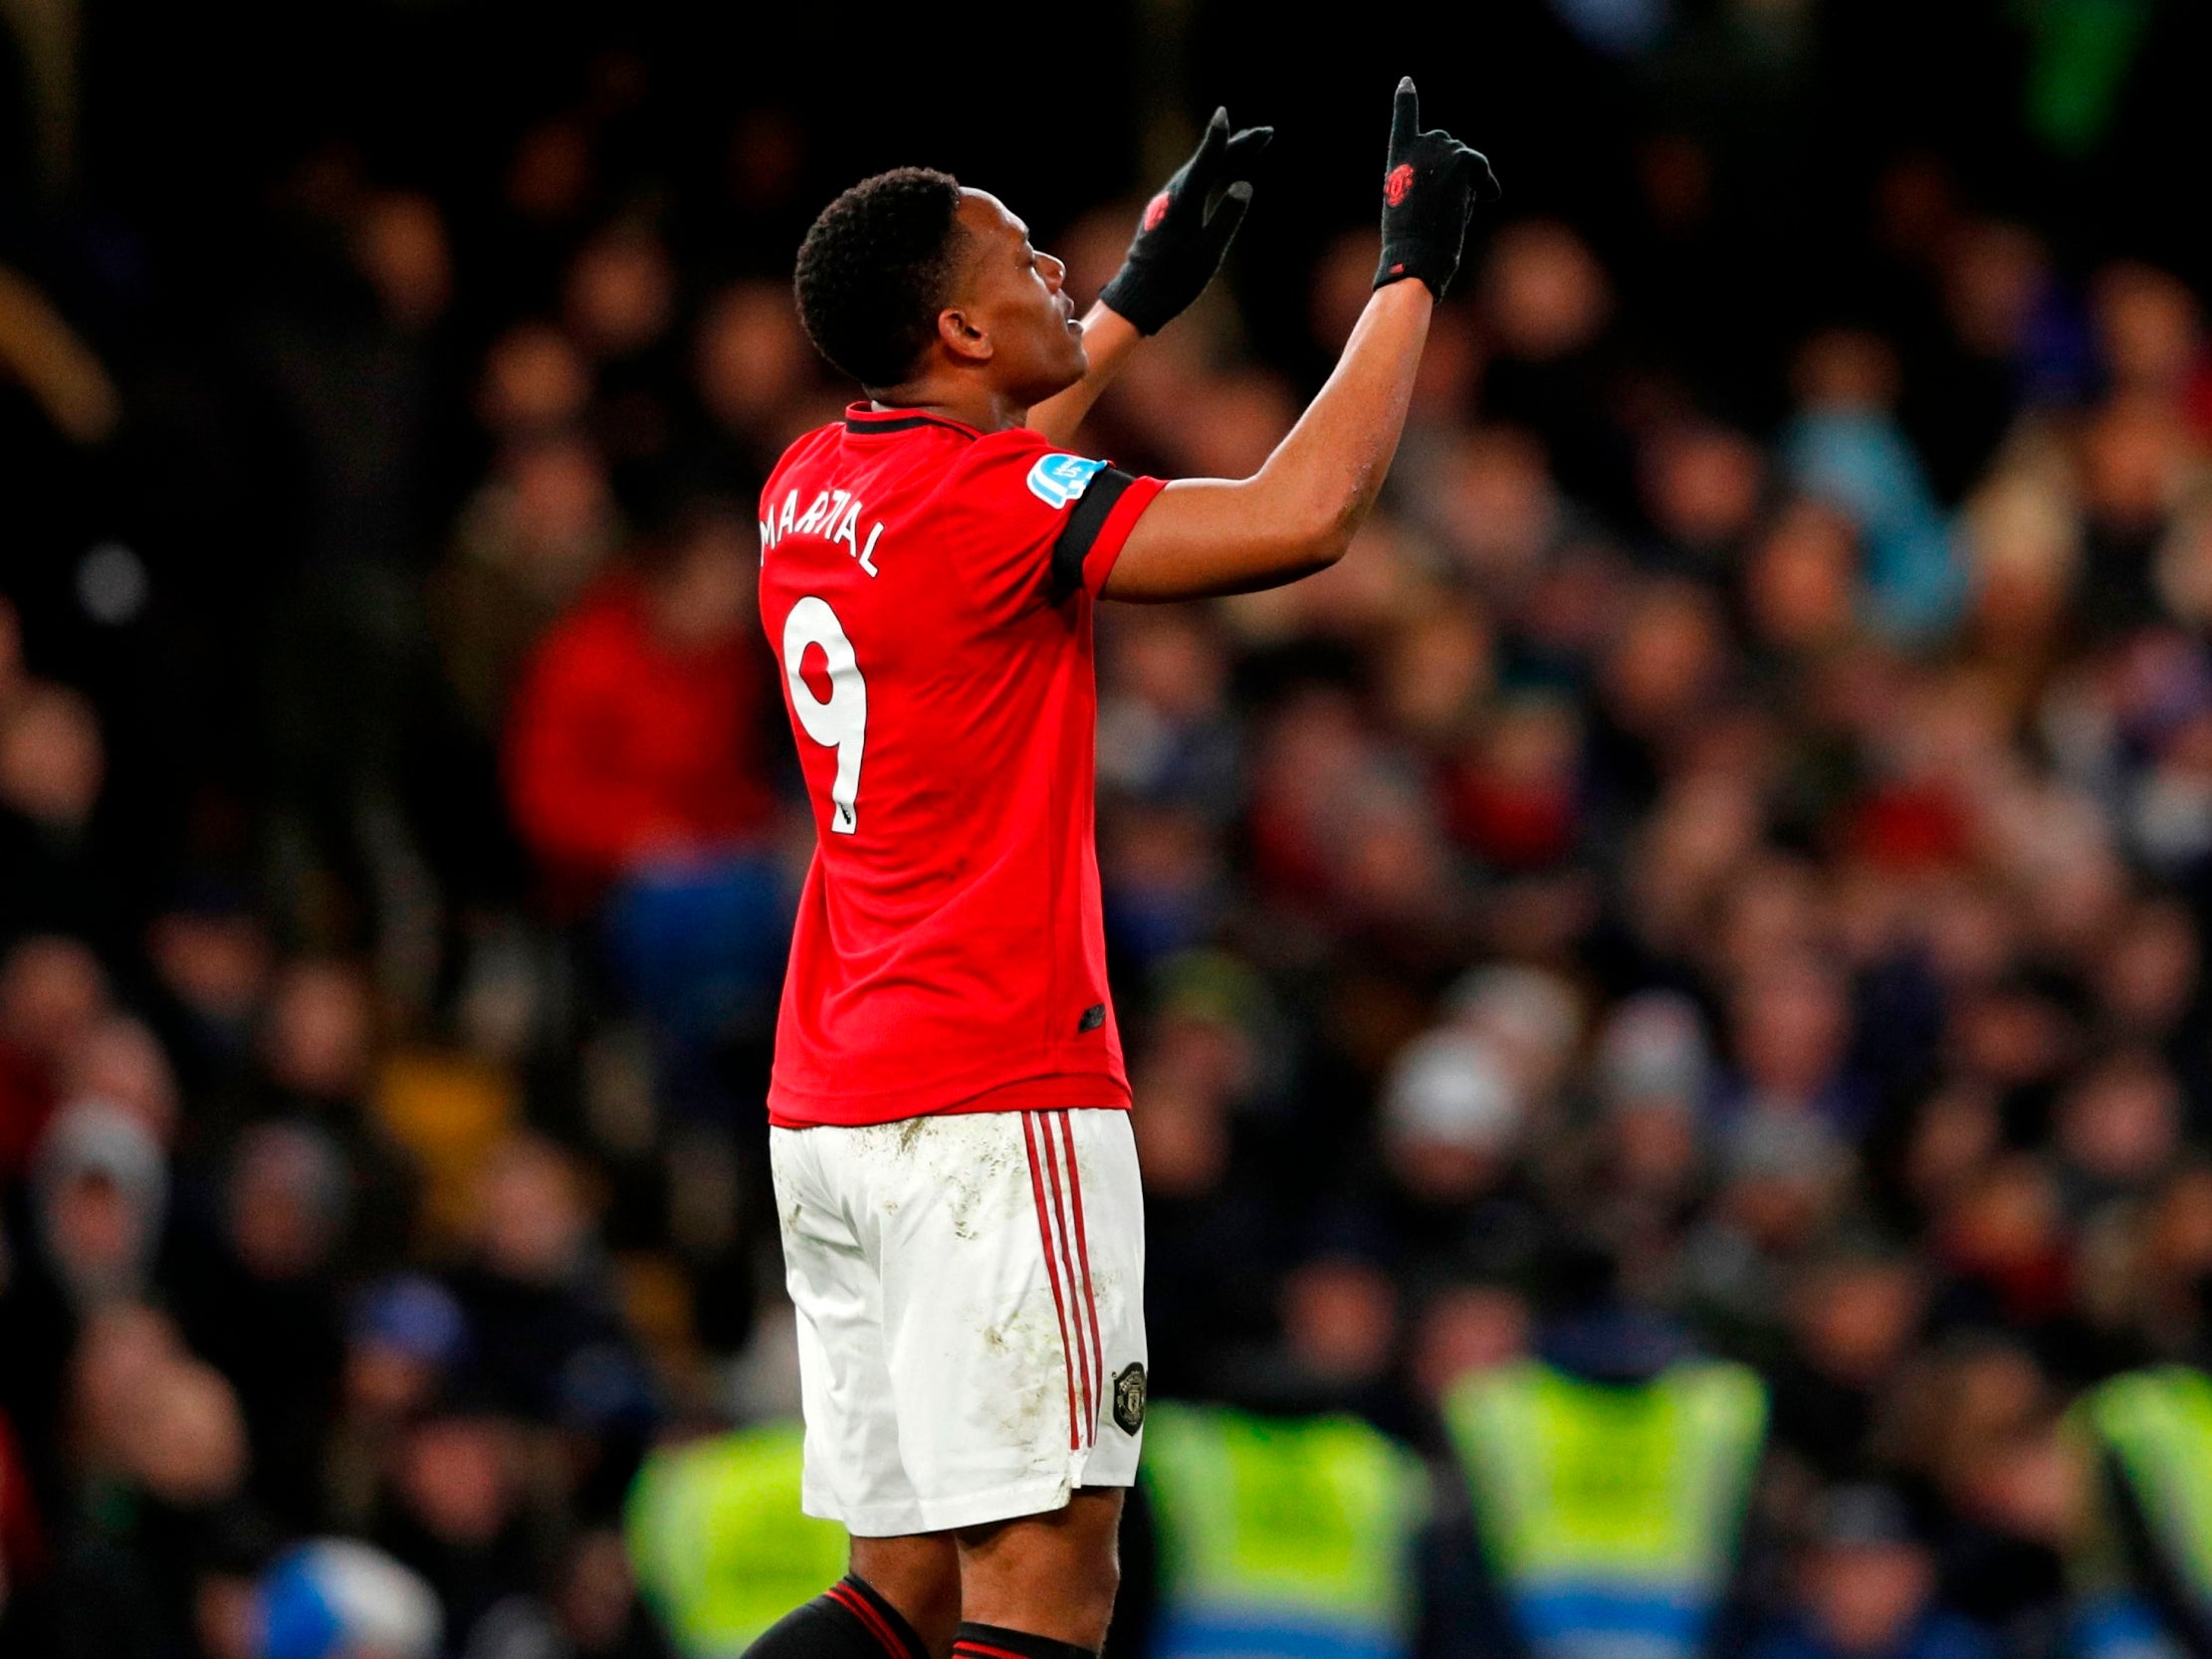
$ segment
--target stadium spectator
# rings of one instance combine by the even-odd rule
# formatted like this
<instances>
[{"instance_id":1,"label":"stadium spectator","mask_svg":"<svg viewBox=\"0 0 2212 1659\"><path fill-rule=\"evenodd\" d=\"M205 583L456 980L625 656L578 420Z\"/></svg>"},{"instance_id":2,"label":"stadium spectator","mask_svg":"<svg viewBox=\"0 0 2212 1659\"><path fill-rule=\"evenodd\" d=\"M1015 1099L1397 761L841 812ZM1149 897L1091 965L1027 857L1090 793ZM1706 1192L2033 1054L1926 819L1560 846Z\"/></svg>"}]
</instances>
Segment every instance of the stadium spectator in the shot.
<instances>
[{"instance_id":1,"label":"stadium spectator","mask_svg":"<svg viewBox=\"0 0 2212 1659\"><path fill-rule=\"evenodd\" d=\"M631 567L609 578L552 629L535 655L508 722L507 766L515 817L529 845L562 889L595 901L619 881L657 862L710 862L757 849L773 826L766 707L771 688L746 627L752 615L747 556L753 530L741 514L704 507L672 524L662 545L633 555Z\"/></svg>"},{"instance_id":2,"label":"stadium spectator","mask_svg":"<svg viewBox=\"0 0 2212 1659\"><path fill-rule=\"evenodd\" d=\"M1759 1639L1749 1651L1760 1659L1987 1659L1995 1652L1989 1636L1965 1619L1933 1605L1936 1576L1934 1555L1916 1533L1899 1495L1877 1485L1839 1488L1824 1496L1814 1538L1799 1564L1798 1617Z\"/></svg>"}]
</instances>

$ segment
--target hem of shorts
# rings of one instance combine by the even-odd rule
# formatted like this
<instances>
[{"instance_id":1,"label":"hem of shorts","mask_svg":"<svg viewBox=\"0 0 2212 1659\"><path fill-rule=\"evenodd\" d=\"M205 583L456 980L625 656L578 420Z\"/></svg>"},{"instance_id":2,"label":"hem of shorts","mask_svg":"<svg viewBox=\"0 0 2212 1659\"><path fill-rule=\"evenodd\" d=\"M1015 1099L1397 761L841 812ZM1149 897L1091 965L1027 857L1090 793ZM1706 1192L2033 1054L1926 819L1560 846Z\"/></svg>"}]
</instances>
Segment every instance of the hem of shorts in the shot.
<instances>
[{"instance_id":1,"label":"hem of shorts","mask_svg":"<svg viewBox=\"0 0 2212 1659\"><path fill-rule=\"evenodd\" d=\"M852 1537L887 1538L948 1531L1055 1513L1067 1507L1074 1492L1089 1486L1134 1486L1134 1473L1127 1480L1085 1481L1086 1470L1071 1461L1070 1468L1056 1477L1027 1481L983 1493L909 1503L869 1505L850 1510L802 1491L800 1510L808 1516L841 1524Z\"/></svg>"},{"instance_id":2,"label":"hem of shorts","mask_svg":"<svg viewBox=\"0 0 2212 1659\"><path fill-rule=\"evenodd\" d=\"M913 1104L911 1100L889 1099L852 1103L837 1103L793 1097L794 1091L772 1089L768 1104L769 1123L775 1128L864 1127L925 1117L1038 1110L1131 1110L1132 1095L1125 1081L1109 1073L1083 1073L1024 1079L997 1085L966 1098L943 1104Z\"/></svg>"}]
</instances>

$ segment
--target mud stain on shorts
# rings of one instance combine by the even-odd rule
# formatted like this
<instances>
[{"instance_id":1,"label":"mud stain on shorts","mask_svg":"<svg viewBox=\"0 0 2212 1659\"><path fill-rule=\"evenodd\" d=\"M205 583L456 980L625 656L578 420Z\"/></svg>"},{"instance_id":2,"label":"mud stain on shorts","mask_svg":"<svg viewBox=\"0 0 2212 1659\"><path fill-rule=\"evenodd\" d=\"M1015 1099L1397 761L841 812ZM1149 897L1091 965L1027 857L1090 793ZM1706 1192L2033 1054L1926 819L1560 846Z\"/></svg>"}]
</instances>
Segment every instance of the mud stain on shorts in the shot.
<instances>
[{"instance_id":1,"label":"mud stain on shorts","mask_svg":"<svg viewBox=\"0 0 2212 1659\"><path fill-rule=\"evenodd\" d=\"M994 1396L998 1406L996 1429L1010 1446L1054 1449L1064 1440L1065 1364L1055 1320L1049 1313L1023 1310L982 1327L981 1338L994 1362Z\"/></svg>"},{"instance_id":2,"label":"mud stain on shorts","mask_svg":"<svg viewBox=\"0 0 2212 1659\"><path fill-rule=\"evenodd\" d=\"M1016 1195L1027 1197L1026 1182L1013 1179L1016 1174L1026 1175L1026 1160L1024 1152L1021 1171L1014 1170L1015 1157L1012 1148L1003 1140L986 1147L981 1157L966 1166L949 1169L946 1174L949 1221L956 1237L968 1243L996 1232L1013 1220L1017 1212Z\"/></svg>"}]
</instances>

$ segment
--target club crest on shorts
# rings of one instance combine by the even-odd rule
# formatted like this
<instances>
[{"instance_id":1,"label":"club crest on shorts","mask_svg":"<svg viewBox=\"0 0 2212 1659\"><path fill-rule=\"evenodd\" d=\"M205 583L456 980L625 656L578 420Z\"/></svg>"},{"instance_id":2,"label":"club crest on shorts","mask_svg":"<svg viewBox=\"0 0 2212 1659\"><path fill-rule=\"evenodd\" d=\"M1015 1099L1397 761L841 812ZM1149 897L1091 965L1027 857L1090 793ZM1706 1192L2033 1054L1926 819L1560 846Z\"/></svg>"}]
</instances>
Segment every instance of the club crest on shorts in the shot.
<instances>
[{"instance_id":1,"label":"club crest on shorts","mask_svg":"<svg viewBox=\"0 0 2212 1659\"><path fill-rule=\"evenodd\" d=\"M1027 475L1027 487L1033 495L1055 510L1062 510L1082 495L1092 477L1106 465L1103 461L1055 452L1038 458Z\"/></svg>"},{"instance_id":2,"label":"club crest on shorts","mask_svg":"<svg viewBox=\"0 0 2212 1659\"><path fill-rule=\"evenodd\" d=\"M1145 1417L1147 1401L1147 1383L1145 1367L1141 1362L1132 1362L1115 1377L1113 1385L1113 1416L1119 1427L1132 1437L1140 1431Z\"/></svg>"}]
</instances>

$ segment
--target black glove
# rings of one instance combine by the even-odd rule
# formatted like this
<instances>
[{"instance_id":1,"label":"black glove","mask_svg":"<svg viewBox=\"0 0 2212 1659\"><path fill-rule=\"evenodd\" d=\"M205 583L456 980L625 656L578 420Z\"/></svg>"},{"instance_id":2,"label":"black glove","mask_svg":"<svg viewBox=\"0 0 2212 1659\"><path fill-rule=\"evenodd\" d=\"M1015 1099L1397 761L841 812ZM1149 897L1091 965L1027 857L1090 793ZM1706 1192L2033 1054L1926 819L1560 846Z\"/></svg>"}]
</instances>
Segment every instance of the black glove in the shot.
<instances>
[{"instance_id":1,"label":"black glove","mask_svg":"<svg viewBox=\"0 0 2212 1659\"><path fill-rule=\"evenodd\" d=\"M1438 299L1458 267L1466 227L1476 200L1496 200L1501 192L1486 158L1441 130L1419 131L1418 96L1410 76L1397 88L1384 186L1383 247L1375 288L1410 278L1424 282Z\"/></svg>"},{"instance_id":2,"label":"black glove","mask_svg":"<svg viewBox=\"0 0 2212 1659\"><path fill-rule=\"evenodd\" d=\"M1216 110L1198 150L1148 204L1122 267L1101 293L1101 301L1147 335L1154 334L1191 305L1213 279L1250 203L1252 165L1274 134L1270 125L1245 129L1230 135L1225 108Z\"/></svg>"}]
</instances>

